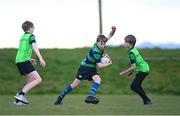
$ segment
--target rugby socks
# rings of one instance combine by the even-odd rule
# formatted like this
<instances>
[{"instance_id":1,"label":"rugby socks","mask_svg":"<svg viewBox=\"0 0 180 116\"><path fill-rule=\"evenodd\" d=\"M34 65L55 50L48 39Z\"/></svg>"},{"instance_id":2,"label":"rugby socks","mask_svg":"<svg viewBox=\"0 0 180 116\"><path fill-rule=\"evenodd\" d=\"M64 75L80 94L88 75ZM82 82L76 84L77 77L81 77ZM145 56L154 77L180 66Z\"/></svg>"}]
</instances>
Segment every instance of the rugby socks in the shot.
<instances>
[{"instance_id":1,"label":"rugby socks","mask_svg":"<svg viewBox=\"0 0 180 116\"><path fill-rule=\"evenodd\" d=\"M68 87L67 85L67 87L62 93L61 92L59 96L62 98L64 98L64 96L65 96L72 91L72 88L70 84Z\"/></svg>"},{"instance_id":2,"label":"rugby socks","mask_svg":"<svg viewBox=\"0 0 180 116\"><path fill-rule=\"evenodd\" d=\"M89 93L89 96L94 96L97 90L100 86L100 84L95 82L94 82L91 89Z\"/></svg>"}]
</instances>

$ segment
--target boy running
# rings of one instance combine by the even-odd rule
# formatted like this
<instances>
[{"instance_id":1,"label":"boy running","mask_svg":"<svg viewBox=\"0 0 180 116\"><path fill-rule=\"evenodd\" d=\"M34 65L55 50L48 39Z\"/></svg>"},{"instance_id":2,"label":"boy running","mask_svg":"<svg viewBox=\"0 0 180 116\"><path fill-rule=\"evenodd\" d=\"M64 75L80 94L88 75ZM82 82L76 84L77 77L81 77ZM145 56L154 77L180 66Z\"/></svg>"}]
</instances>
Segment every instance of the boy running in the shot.
<instances>
[{"instance_id":1,"label":"boy running","mask_svg":"<svg viewBox=\"0 0 180 116\"><path fill-rule=\"evenodd\" d=\"M39 59L40 63L41 66L44 67L46 66L46 64L42 56L41 55L36 43L35 38L35 37L33 34L34 29L34 25L33 23L29 21L25 21L22 25L22 28L25 33L22 36L19 43L19 48L16 57L16 65L21 75L24 75L26 78L27 83L25 85L21 91L15 96L16 101L14 101L14 104L18 105L22 105L29 104L29 102L26 97L27 93L34 87L38 85L42 80L40 76L33 66L34 65L36 64L36 60L31 58L32 51L34 50Z\"/></svg>"},{"instance_id":2,"label":"boy running","mask_svg":"<svg viewBox=\"0 0 180 116\"><path fill-rule=\"evenodd\" d=\"M150 70L149 65L144 61L142 57L138 51L134 46L135 46L136 40L135 36L131 35L129 35L125 37L125 48L128 48L129 59L131 66L126 70L121 72L120 75L123 76L129 76L133 73L134 69L136 73L136 76L134 80L131 85L131 89L135 92L142 98L144 105L148 105L152 104L151 100L148 98L146 94L141 85L143 81L148 74Z\"/></svg>"},{"instance_id":3,"label":"boy running","mask_svg":"<svg viewBox=\"0 0 180 116\"><path fill-rule=\"evenodd\" d=\"M86 80L93 81L93 84L89 92L89 95L86 97L85 102L88 103L96 104L99 103L99 99L96 97L95 96L97 90L100 86L101 80L101 78L98 73L96 67L97 65L99 68L103 68L108 66L112 64L112 61L111 61L107 64L102 64L101 62L101 58L104 52L105 45L108 40L113 36L116 30L116 27L112 26L112 30L109 34L107 38L103 35L99 35L97 38L96 42L92 48L90 50L88 54L84 60L82 61L78 71L75 79L70 85L65 88L63 92L60 93L57 99L54 104L56 105L60 105L64 97L73 90L80 85L80 84L82 80Z\"/></svg>"}]
</instances>

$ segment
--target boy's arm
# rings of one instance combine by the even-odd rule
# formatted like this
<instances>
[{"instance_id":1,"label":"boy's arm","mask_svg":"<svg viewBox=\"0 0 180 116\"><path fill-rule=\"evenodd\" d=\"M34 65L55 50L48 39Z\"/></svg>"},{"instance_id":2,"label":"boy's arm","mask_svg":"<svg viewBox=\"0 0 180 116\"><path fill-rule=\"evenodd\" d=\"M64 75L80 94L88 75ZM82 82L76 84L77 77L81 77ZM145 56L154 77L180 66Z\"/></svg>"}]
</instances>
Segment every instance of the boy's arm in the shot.
<instances>
[{"instance_id":1,"label":"boy's arm","mask_svg":"<svg viewBox=\"0 0 180 116\"><path fill-rule=\"evenodd\" d=\"M32 65L36 65L37 64L36 59L32 58L31 59L30 61Z\"/></svg>"},{"instance_id":2,"label":"boy's arm","mask_svg":"<svg viewBox=\"0 0 180 116\"><path fill-rule=\"evenodd\" d=\"M112 26L112 30L107 37L108 40L113 36L116 30L116 27L114 26Z\"/></svg>"},{"instance_id":3,"label":"boy's arm","mask_svg":"<svg viewBox=\"0 0 180 116\"><path fill-rule=\"evenodd\" d=\"M134 63L135 64L131 64L131 67L124 71L120 72L120 75L123 76L130 76L135 69L136 68L136 64Z\"/></svg>"},{"instance_id":4,"label":"boy's arm","mask_svg":"<svg viewBox=\"0 0 180 116\"><path fill-rule=\"evenodd\" d=\"M112 60L110 60L110 62L106 64L104 64L100 62L101 63L96 63L99 68L104 68L112 64Z\"/></svg>"},{"instance_id":5,"label":"boy's arm","mask_svg":"<svg viewBox=\"0 0 180 116\"><path fill-rule=\"evenodd\" d=\"M46 63L42 57L40 52L38 48L36 43L34 43L36 42L32 43L33 50L34 50L39 59L40 63L41 66L44 67L46 66Z\"/></svg>"},{"instance_id":6,"label":"boy's arm","mask_svg":"<svg viewBox=\"0 0 180 116\"><path fill-rule=\"evenodd\" d=\"M112 64L112 60L111 59L107 54L102 54L105 55L110 58L108 59L110 60L109 63L105 64L101 63L101 57L103 56L99 55L102 53L94 52L94 56L97 67L102 68L104 68Z\"/></svg>"}]
</instances>

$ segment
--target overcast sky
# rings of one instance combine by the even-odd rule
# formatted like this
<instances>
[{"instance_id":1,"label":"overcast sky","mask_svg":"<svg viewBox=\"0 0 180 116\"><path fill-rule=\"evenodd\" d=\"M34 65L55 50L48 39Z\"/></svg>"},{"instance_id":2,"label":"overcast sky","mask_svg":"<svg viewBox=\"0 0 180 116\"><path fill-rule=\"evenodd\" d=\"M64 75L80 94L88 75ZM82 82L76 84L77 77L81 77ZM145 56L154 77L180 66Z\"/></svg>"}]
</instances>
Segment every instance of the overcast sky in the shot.
<instances>
[{"instance_id":1,"label":"overcast sky","mask_svg":"<svg viewBox=\"0 0 180 116\"><path fill-rule=\"evenodd\" d=\"M10 48L8 47L18 48L19 40L23 32L21 28L21 25L24 21L29 20L33 22L35 26L34 34L36 37L37 43L40 48L74 48L79 47L92 46L95 41L97 36L99 33L98 1L99 0L0 0L0 14L1 18L0 21L0 30L1 34L0 39L0 48ZM154 43L180 43L180 0L102 0L103 26L103 32L106 36L111 30L111 26L113 25L117 27L117 31L113 37L108 43L112 45L118 45L122 44L126 35L130 34L134 34L137 39L137 44L148 41Z\"/></svg>"}]
</instances>

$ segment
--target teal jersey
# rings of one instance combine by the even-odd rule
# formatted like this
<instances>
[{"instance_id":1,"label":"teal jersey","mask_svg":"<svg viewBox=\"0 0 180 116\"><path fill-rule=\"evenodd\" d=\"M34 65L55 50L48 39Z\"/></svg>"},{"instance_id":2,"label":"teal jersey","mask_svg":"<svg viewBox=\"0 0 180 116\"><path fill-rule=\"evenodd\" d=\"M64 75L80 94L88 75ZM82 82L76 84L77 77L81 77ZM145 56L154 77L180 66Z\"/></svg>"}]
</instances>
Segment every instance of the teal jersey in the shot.
<instances>
[{"instance_id":1,"label":"teal jersey","mask_svg":"<svg viewBox=\"0 0 180 116\"><path fill-rule=\"evenodd\" d=\"M131 64L134 64L135 62L136 66L136 70L135 68L136 73L141 72L139 71L144 72L145 72L145 73L150 71L149 64L148 66L147 62L144 61L144 60L136 48L132 47L134 48L129 49L129 60Z\"/></svg>"},{"instance_id":2,"label":"teal jersey","mask_svg":"<svg viewBox=\"0 0 180 116\"><path fill-rule=\"evenodd\" d=\"M85 59L81 62L81 65L87 67L96 68L96 63L100 63L101 62L101 58L104 52L104 51L97 46L97 43L95 43L93 47L90 49L88 54Z\"/></svg>"},{"instance_id":3,"label":"teal jersey","mask_svg":"<svg viewBox=\"0 0 180 116\"><path fill-rule=\"evenodd\" d=\"M19 44L18 53L17 51L16 59L16 63L25 62L26 61L30 61L32 52L33 49L31 44L37 41L35 41L35 36L33 34L26 32L25 33L21 38Z\"/></svg>"}]
</instances>

